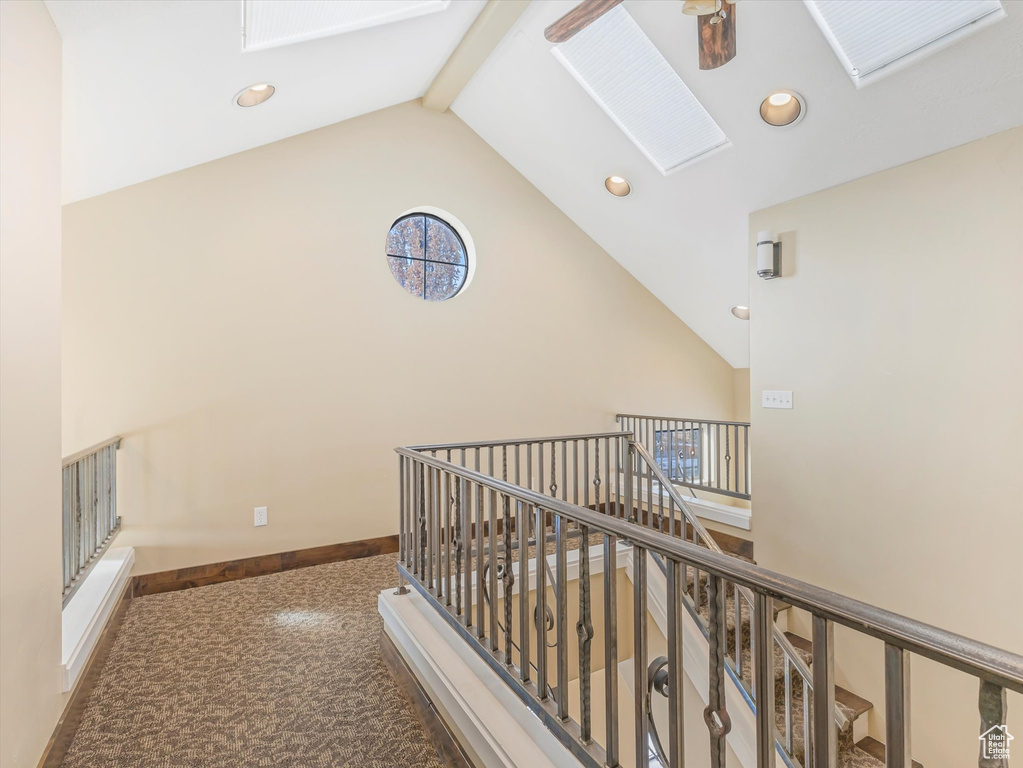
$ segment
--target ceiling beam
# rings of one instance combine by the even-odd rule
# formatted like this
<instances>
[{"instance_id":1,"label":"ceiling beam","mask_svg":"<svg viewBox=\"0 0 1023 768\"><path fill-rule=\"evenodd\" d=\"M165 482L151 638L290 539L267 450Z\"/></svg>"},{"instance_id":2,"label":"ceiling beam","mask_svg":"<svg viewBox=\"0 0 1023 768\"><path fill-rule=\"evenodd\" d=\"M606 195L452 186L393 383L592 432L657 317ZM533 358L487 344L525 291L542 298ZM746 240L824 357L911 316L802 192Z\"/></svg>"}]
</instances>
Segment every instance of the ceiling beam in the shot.
<instances>
[{"instance_id":1,"label":"ceiling beam","mask_svg":"<svg viewBox=\"0 0 1023 768\"><path fill-rule=\"evenodd\" d=\"M439 112L445 112L505 35L512 27L529 4L529 0L489 0L423 96L422 103L425 108Z\"/></svg>"}]
</instances>

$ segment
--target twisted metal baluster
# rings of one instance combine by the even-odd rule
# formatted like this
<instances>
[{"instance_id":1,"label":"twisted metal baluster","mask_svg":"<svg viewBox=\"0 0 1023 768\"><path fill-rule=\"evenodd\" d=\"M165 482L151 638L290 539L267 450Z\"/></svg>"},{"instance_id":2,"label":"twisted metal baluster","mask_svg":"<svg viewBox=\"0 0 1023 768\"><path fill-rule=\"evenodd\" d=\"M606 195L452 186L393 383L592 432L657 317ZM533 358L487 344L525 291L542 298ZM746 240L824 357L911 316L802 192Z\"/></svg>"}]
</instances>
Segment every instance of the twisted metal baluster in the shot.
<instances>
[{"instance_id":1,"label":"twisted metal baluster","mask_svg":"<svg viewBox=\"0 0 1023 768\"><path fill-rule=\"evenodd\" d=\"M591 643L594 633L591 611L591 593L589 551L589 528L581 525L581 536L579 566L579 581L580 613L576 628L579 641L579 664L581 715L581 729L580 740L585 744L590 742L592 722L591 711Z\"/></svg>"},{"instance_id":2,"label":"twisted metal baluster","mask_svg":"<svg viewBox=\"0 0 1023 768\"><path fill-rule=\"evenodd\" d=\"M455 603L456 615L461 615L462 611L462 561L464 549L462 524L461 501L461 486L463 481L456 478L454 485L454 519L455 531L454 535L455 555Z\"/></svg>"},{"instance_id":3,"label":"twisted metal baluster","mask_svg":"<svg viewBox=\"0 0 1023 768\"><path fill-rule=\"evenodd\" d=\"M419 496L420 500L418 512L419 528L419 547L420 579L426 581L427 565L427 533L426 510L425 481L425 465L420 465L418 474L419 484Z\"/></svg>"},{"instance_id":4,"label":"twisted metal baluster","mask_svg":"<svg viewBox=\"0 0 1023 768\"><path fill-rule=\"evenodd\" d=\"M731 477L730 466L731 459L730 450L730 428L726 425L725 430L725 478L726 482L725 485L727 490L731 489L730 481Z\"/></svg>"},{"instance_id":5,"label":"twisted metal baluster","mask_svg":"<svg viewBox=\"0 0 1023 768\"><path fill-rule=\"evenodd\" d=\"M1007 699L1005 689L993 683L982 679L979 688L978 706L981 722L980 728L982 736L993 728L1000 725L1004 728L1007 718ZM980 750L978 762L979 768L1008 768L1008 757L999 757L985 756L985 747L986 743L983 739L980 744Z\"/></svg>"},{"instance_id":6,"label":"twisted metal baluster","mask_svg":"<svg viewBox=\"0 0 1023 768\"><path fill-rule=\"evenodd\" d=\"M725 594L721 577L708 573L709 677L709 687L708 704L704 711L704 718L710 733L711 768L725 768L726 762L725 738L731 729L731 721L726 708L725 673L724 663L727 638L725 622Z\"/></svg>"},{"instance_id":7,"label":"twisted metal baluster","mask_svg":"<svg viewBox=\"0 0 1023 768\"><path fill-rule=\"evenodd\" d=\"M556 452L555 445L552 441L551 448L551 473L549 490L552 497L557 498L557 494L558 486L556 480Z\"/></svg>"},{"instance_id":8,"label":"twisted metal baluster","mask_svg":"<svg viewBox=\"0 0 1023 768\"><path fill-rule=\"evenodd\" d=\"M510 499L506 494L503 498L503 536L504 558L503 583L504 589L504 611L505 661L508 666L513 665L512 612L512 590L514 582L511 553L512 549L510 505ZM507 481L508 477L507 466L507 446L503 446L502 451L502 479Z\"/></svg>"},{"instance_id":9,"label":"twisted metal baluster","mask_svg":"<svg viewBox=\"0 0 1023 768\"><path fill-rule=\"evenodd\" d=\"M579 592L580 602L579 619L576 626L579 644L579 666L581 711L580 740L585 744L591 742L592 732L591 689L591 644L594 633L592 619L589 544L589 527L580 526ZM594 478L595 498L599 509L600 487L600 453L598 439L595 443L595 474Z\"/></svg>"}]
</instances>

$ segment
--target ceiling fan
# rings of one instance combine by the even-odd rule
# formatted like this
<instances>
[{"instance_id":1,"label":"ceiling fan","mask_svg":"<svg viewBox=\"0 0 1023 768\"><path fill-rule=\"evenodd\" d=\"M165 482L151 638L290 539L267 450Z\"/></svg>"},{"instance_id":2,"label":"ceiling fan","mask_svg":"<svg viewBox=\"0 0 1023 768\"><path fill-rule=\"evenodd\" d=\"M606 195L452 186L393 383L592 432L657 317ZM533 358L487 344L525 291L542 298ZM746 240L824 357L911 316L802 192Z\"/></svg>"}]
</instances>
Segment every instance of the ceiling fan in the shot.
<instances>
[{"instance_id":1,"label":"ceiling fan","mask_svg":"<svg viewBox=\"0 0 1023 768\"><path fill-rule=\"evenodd\" d=\"M735 10L734 2L727 0L684 0L682 13L698 16L699 64L701 70L716 69L732 59L736 53ZM624 0L585 0L545 29L545 38L551 43L560 43L569 39Z\"/></svg>"}]
</instances>

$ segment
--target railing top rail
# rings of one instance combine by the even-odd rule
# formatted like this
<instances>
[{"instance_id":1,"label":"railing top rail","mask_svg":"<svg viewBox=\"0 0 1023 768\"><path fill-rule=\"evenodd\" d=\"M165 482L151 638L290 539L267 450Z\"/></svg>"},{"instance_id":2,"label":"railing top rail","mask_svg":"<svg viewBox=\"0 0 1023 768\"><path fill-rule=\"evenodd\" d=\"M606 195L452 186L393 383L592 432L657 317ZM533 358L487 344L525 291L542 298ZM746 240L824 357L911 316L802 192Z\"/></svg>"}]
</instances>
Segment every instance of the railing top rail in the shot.
<instances>
[{"instance_id":1,"label":"railing top rail","mask_svg":"<svg viewBox=\"0 0 1023 768\"><path fill-rule=\"evenodd\" d=\"M896 646L1023 694L1023 656L939 628L795 579L619 518L611 517L424 454L411 448L395 448L398 454L471 481L551 512L600 532L609 533L662 556L697 566L713 574L771 596Z\"/></svg>"},{"instance_id":2,"label":"railing top rail","mask_svg":"<svg viewBox=\"0 0 1023 768\"><path fill-rule=\"evenodd\" d=\"M676 416L667 416L639 414L617 413L616 419L624 418L654 420L684 423L719 424L721 425L750 427L750 422L742 422L703 418L691 418Z\"/></svg>"},{"instance_id":3,"label":"railing top rail","mask_svg":"<svg viewBox=\"0 0 1023 768\"><path fill-rule=\"evenodd\" d=\"M62 459L62 468L66 467L79 461L112 445L119 449L122 440L122 436L116 436L109 439L74 453L69 456Z\"/></svg>"},{"instance_id":4,"label":"railing top rail","mask_svg":"<svg viewBox=\"0 0 1023 768\"><path fill-rule=\"evenodd\" d=\"M450 450L507 446L566 441L611 438L621 437L626 438L632 437L632 432L622 431L614 431L612 432L589 433L570 435L539 437L519 438L499 440L475 441L408 446L408 450L419 451Z\"/></svg>"}]
</instances>

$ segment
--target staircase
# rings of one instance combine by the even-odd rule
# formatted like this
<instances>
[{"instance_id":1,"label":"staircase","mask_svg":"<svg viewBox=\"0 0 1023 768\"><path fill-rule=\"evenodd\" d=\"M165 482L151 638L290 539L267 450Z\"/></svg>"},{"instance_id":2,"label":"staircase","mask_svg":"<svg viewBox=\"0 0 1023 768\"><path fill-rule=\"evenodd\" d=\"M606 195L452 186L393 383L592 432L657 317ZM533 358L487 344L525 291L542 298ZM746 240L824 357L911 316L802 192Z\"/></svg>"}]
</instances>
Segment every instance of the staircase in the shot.
<instances>
[{"instance_id":1,"label":"staircase","mask_svg":"<svg viewBox=\"0 0 1023 768\"><path fill-rule=\"evenodd\" d=\"M654 457L630 432L399 448L399 597L413 589L553 737L568 758L587 768L620 766L681 768L683 743L701 734L683 735L686 677L695 674L694 659L704 672L709 768L724 768L733 735L745 738L745 766L807 768L911 768L909 716L909 660L915 654L979 679L979 732L1005 721L1006 689L1023 693L1023 657L763 569L749 559L725 554L664 472L672 470L671 456ZM886 747L861 733L870 702L835 684L833 631L836 624L885 642ZM667 654L650 662L649 600L662 600ZM631 638L632 705L619 704L619 643ZM734 476L741 469L730 463L734 441L699 435L697 444L723 451L711 464ZM619 613L618 552L622 546L629 564L632 598L628 617ZM792 605L811 616L812 639L789 633L784 617ZM668 719L659 734L650 704L655 695L666 698ZM622 755L624 721L634 736L632 759ZM591 576L590 559L601 552L599 571ZM591 543L568 556L571 541ZM981 757L980 768L1005 768ZM742 719L746 735L729 732Z\"/></svg>"},{"instance_id":2,"label":"staircase","mask_svg":"<svg viewBox=\"0 0 1023 768\"><path fill-rule=\"evenodd\" d=\"M885 745L865 734L865 715L874 707L871 702L836 684L835 689L836 707L842 715L842 722L838 729L837 768L885 768ZM776 647L774 667L775 677L775 724L789 755L800 765L806 765L804 729L797 725L806 722L804 715L805 704L802 683L798 673L786 664L782 650ZM751 671L753 658L749 614L742 609L739 644L741 649L740 679L748 691L752 688ZM784 635L807 668L811 669L813 661L812 641L785 630ZM696 590L695 575L687 580L687 593L692 600L700 595L699 614L706 622L709 618L706 577L701 576L701 590ZM729 648L735 648L736 637L735 606L737 602L733 591L726 598L726 628ZM775 602L775 619L789 609L790 605ZM794 725L790 743L786 737L790 725ZM913 761L914 768L922 768L919 762ZM738 555L732 555L751 562L755 561ZM786 691L792 692L786 703ZM791 680L786 680L786 666Z\"/></svg>"}]
</instances>

